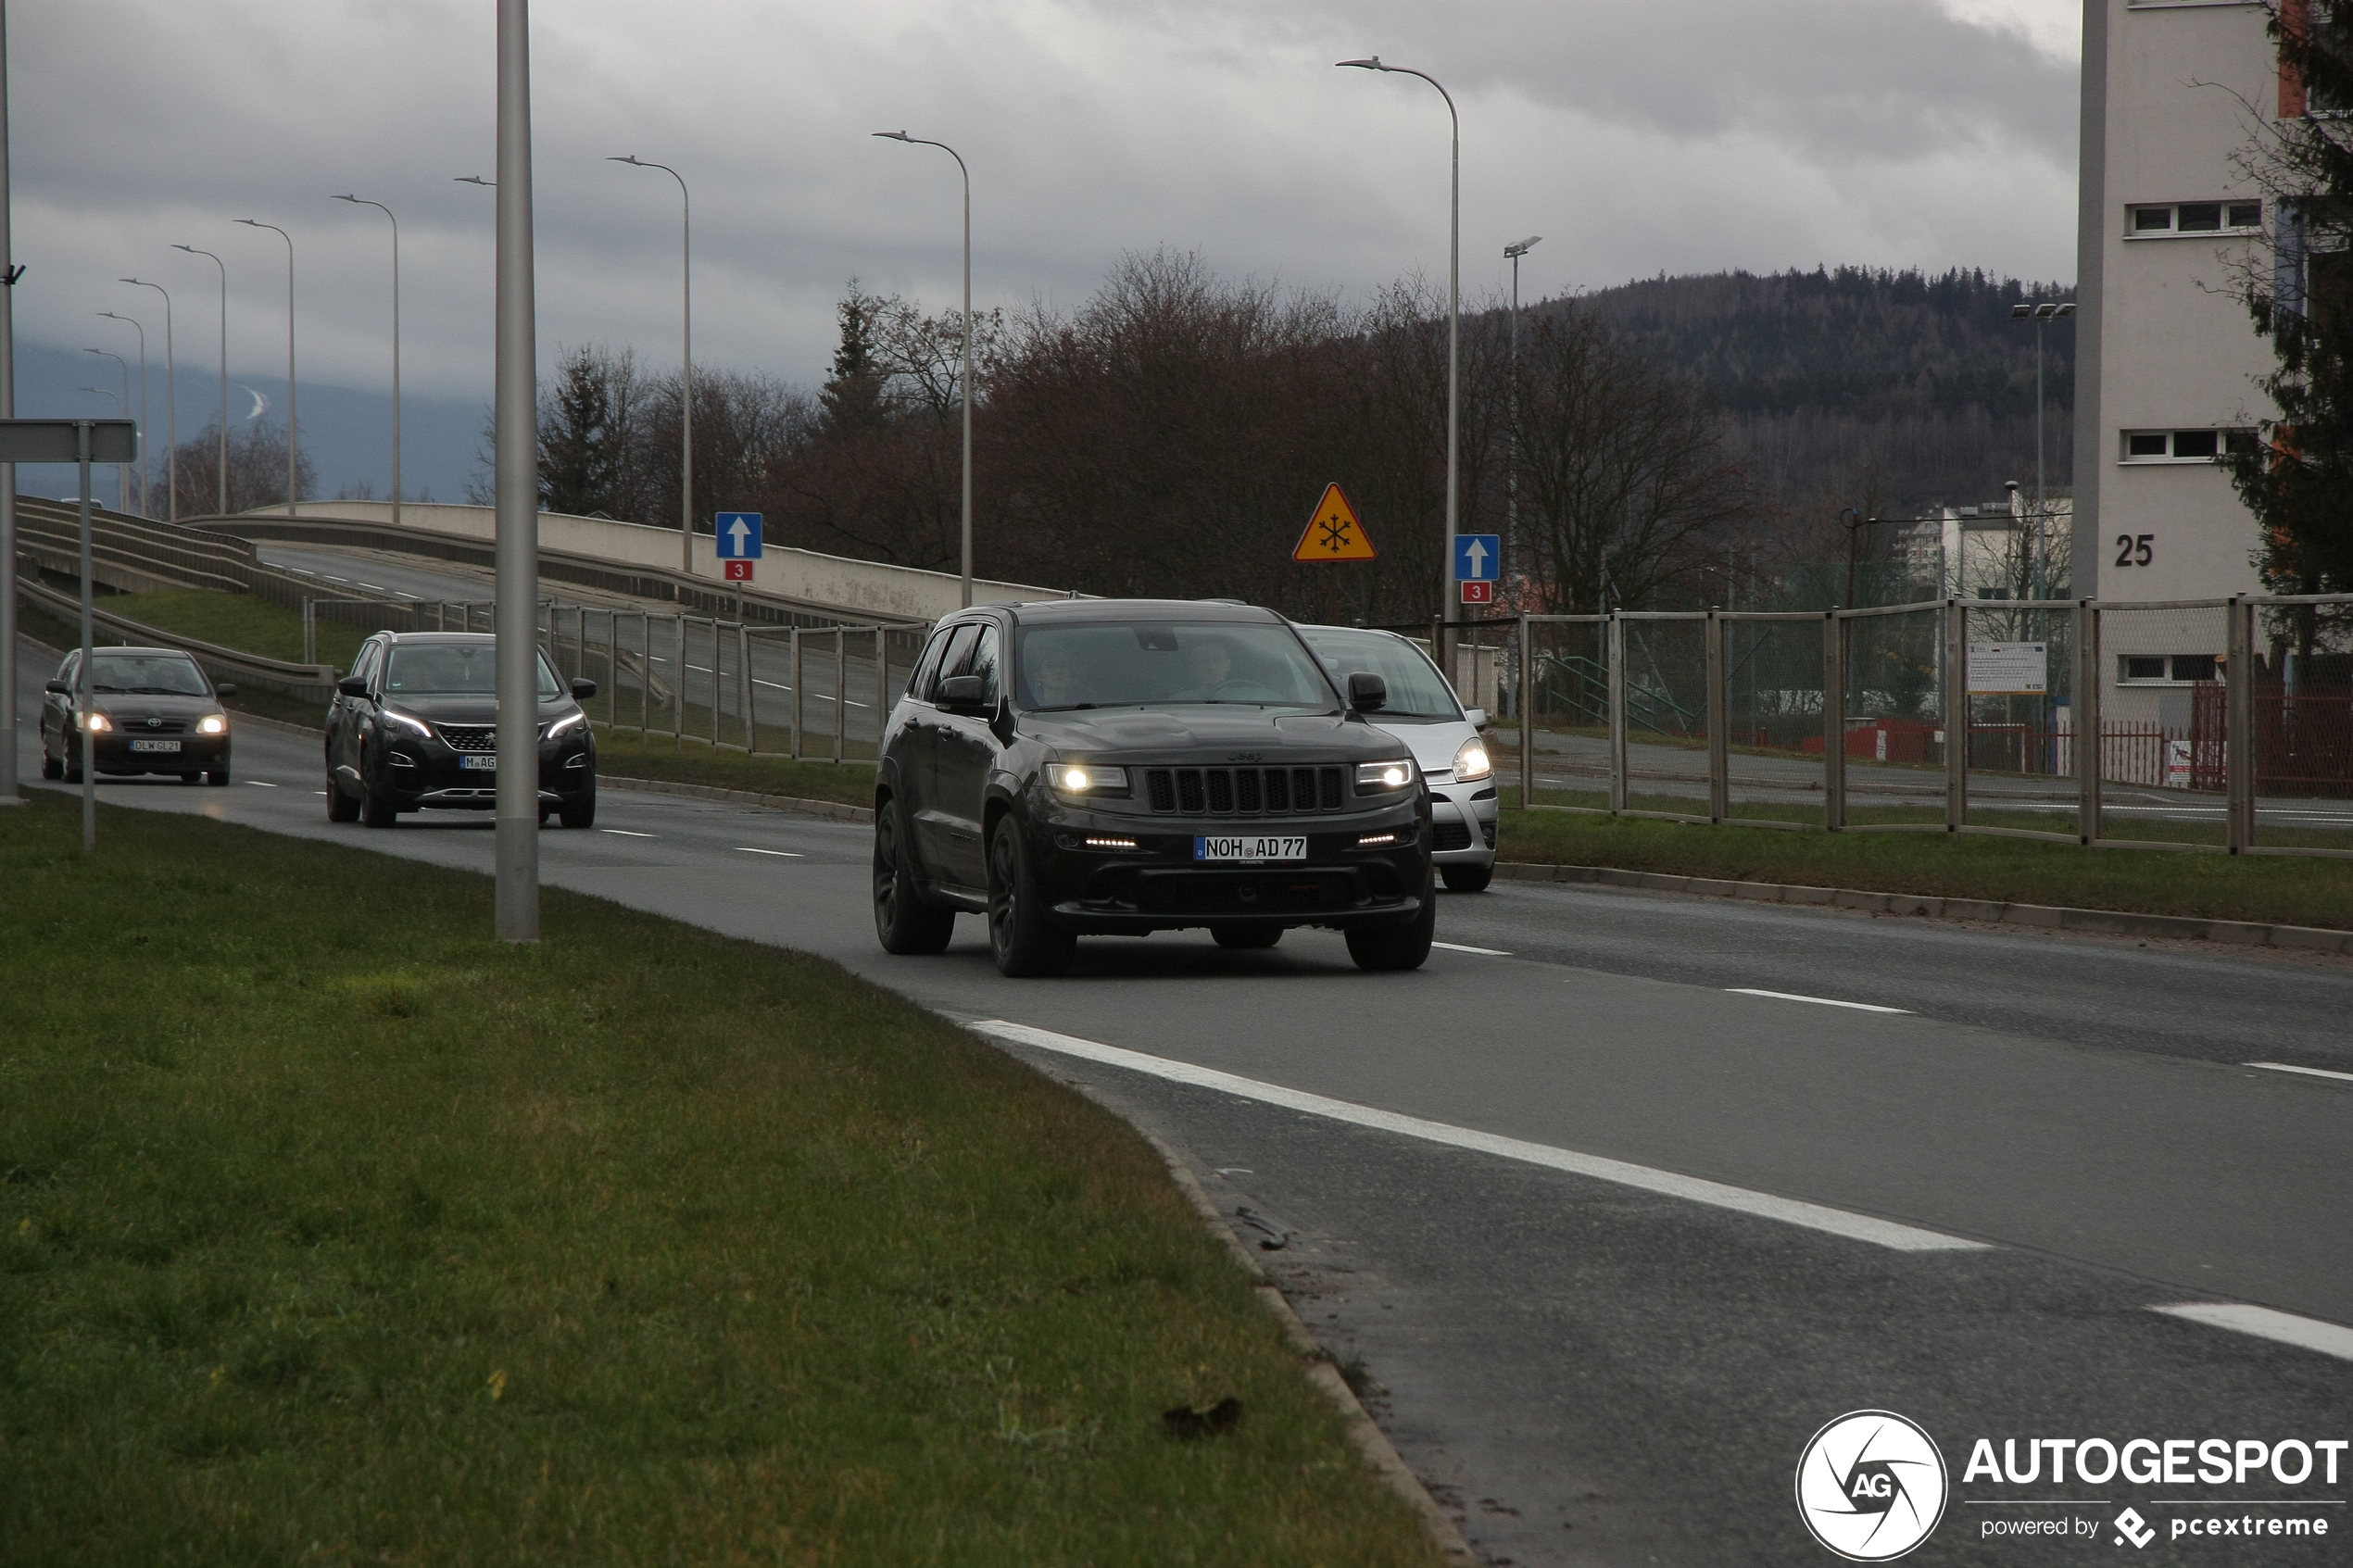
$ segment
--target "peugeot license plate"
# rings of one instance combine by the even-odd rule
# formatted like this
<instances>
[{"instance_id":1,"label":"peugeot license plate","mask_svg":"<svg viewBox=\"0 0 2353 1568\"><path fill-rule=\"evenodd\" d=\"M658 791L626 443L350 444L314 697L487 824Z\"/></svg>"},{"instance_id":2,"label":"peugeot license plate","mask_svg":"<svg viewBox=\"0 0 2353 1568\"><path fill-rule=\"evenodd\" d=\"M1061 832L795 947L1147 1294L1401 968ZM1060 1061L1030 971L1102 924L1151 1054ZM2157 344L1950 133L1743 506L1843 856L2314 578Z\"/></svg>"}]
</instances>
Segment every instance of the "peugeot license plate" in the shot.
<instances>
[{"instance_id":1,"label":"peugeot license plate","mask_svg":"<svg viewBox=\"0 0 2353 1568\"><path fill-rule=\"evenodd\" d=\"M182 749L182 741L175 739L132 739L129 749L133 753L144 754L178 754Z\"/></svg>"},{"instance_id":2,"label":"peugeot license plate","mask_svg":"<svg viewBox=\"0 0 2353 1568\"><path fill-rule=\"evenodd\" d=\"M1195 860L1255 863L1304 861L1307 852L1307 839L1303 836L1246 835L1228 836L1197 835L1195 841Z\"/></svg>"},{"instance_id":3,"label":"peugeot license plate","mask_svg":"<svg viewBox=\"0 0 2353 1568\"><path fill-rule=\"evenodd\" d=\"M497 767L497 759L495 753L485 754L460 754L459 766L462 771L496 771Z\"/></svg>"}]
</instances>

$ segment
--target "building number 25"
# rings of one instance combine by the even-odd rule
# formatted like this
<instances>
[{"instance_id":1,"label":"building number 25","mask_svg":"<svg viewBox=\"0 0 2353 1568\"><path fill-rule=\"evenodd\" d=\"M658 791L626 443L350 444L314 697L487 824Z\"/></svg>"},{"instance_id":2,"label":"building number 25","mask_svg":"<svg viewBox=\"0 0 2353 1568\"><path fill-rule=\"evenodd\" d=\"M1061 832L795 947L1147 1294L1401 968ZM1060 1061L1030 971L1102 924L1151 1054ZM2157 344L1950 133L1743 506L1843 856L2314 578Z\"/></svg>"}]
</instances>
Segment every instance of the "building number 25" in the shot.
<instances>
[{"instance_id":1,"label":"building number 25","mask_svg":"<svg viewBox=\"0 0 2353 1568\"><path fill-rule=\"evenodd\" d=\"M2153 535L2119 534L2116 539L2119 553L2114 563L2117 567L2145 566L2151 564L2153 554Z\"/></svg>"}]
</instances>

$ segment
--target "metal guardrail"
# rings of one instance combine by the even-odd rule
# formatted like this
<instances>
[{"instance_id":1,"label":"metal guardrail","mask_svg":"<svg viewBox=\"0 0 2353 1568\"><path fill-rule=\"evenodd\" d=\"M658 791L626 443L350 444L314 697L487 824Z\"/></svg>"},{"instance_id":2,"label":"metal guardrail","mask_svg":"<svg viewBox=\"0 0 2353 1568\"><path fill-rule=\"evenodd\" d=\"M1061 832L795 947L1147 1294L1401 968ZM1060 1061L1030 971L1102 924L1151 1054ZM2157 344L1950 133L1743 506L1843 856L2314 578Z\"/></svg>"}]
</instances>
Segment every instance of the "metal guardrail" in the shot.
<instances>
[{"instance_id":1,"label":"metal guardrail","mask_svg":"<svg viewBox=\"0 0 2353 1568\"><path fill-rule=\"evenodd\" d=\"M248 684L323 704L332 699L336 673L331 666L276 660L152 626L93 607L93 625L122 639L122 645L178 648L193 655L210 679ZM27 578L19 578L19 591L26 599L72 624L79 624L80 600Z\"/></svg>"}]
</instances>

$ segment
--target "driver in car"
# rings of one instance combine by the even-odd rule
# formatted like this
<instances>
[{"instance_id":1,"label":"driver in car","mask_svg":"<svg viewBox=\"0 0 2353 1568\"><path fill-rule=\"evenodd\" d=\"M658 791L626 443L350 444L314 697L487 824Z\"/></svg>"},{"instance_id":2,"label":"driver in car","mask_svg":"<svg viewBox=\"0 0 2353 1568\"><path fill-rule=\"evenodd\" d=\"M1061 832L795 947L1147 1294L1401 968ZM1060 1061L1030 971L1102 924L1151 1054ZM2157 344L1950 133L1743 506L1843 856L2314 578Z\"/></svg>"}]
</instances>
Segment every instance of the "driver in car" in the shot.
<instances>
[{"instance_id":1,"label":"driver in car","mask_svg":"<svg viewBox=\"0 0 2353 1568\"><path fill-rule=\"evenodd\" d=\"M1206 701L1214 699L1220 689L1233 680L1233 661L1231 650L1223 638L1205 637L1194 642L1187 652L1188 670L1193 684L1173 695L1175 700Z\"/></svg>"},{"instance_id":2,"label":"driver in car","mask_svg":"<svg viewBox=\"0 0 2353 1568\"><path fill-rule=\"evenodd\" d=\"M1050 646L1041 654L1033 670L1031 684L1039 708L1066 708L1082 703L1073 660L1069 652L1059 646Z\"/></svg>"}]
</instances>

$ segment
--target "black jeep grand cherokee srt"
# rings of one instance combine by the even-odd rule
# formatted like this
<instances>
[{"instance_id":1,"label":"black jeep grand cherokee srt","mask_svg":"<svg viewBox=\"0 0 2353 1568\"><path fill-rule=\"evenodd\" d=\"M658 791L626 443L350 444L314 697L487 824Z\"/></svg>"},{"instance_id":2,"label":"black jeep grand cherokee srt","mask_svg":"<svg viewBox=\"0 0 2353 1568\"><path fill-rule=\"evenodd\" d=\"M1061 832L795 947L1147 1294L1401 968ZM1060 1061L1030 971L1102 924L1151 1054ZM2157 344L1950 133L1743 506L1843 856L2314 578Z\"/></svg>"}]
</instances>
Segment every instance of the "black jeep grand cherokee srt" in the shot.
<instances>
[{"instance_id":1,"label":"black jeep grand cherokee srt","mask_svg":"<svg viewBox=\"0 0 2353 1568\"><path fill-rule=\"evenodd\" d=\"M873 901L881 945L894 954L938 953L948 943L958 910L986 914L996 964L1006 975L1052 975L1068 969L1078 935L1126 935L1203 926L1225 947L1269 947L1291 926L1340 929L1356 963L1368 971L1418 968L1430 947L1435 914L1426 792L1408 748L1365 720L1385 697L1379 678L1358 673L1341 694L1288 621L1269 610L1224 602L1094 600L974 607L937 627L886 730L876 787Z\"/></svg>"}]
</instances>

